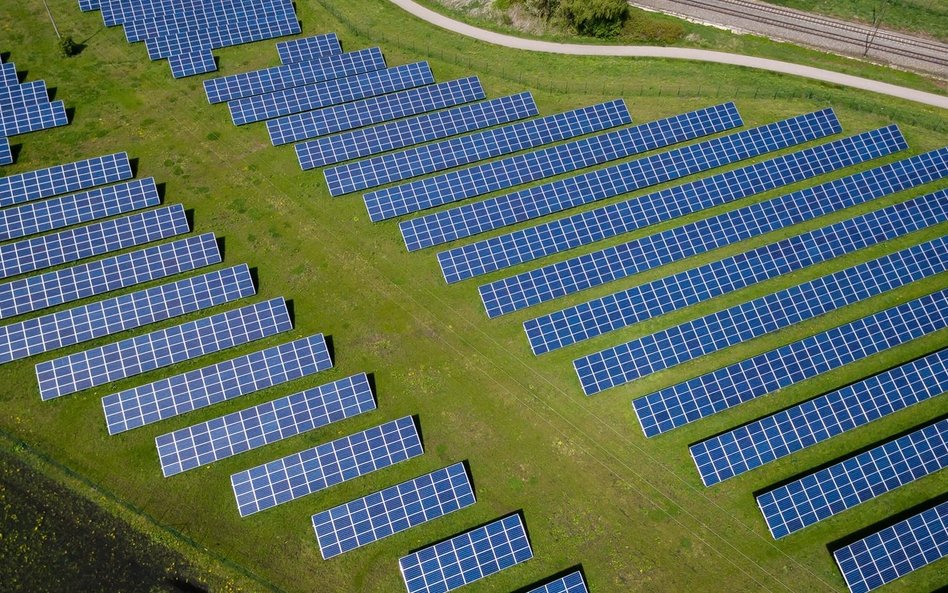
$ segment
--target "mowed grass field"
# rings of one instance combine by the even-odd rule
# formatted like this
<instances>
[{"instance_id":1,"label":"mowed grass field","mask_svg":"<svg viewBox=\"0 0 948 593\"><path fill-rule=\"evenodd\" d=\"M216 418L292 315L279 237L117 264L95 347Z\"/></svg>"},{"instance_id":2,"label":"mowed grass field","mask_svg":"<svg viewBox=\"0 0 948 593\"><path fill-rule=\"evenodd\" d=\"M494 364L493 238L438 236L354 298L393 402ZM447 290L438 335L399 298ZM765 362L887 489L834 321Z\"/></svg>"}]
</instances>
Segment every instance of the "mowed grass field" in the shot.
<instances>
[{"instance_id":1,"label":"mowed grass field","mask_svg":"<svg viewBox=\"0 0 948 593\"><path fill-rule=\"evenodd\" d=\"M167 526L195 543L169 542L206 561L208 582L246 590L395 592L403 589L396 561L414 549L515 511L523 511L536 559L465 588L472 593L516 590L581 563L592 591L841 591L845 588L826 545L945 492L944 475L930 476L781 541L773 542L754 502L753 492L946 414L948 406L943 396L709 489L703 488L688 454L687 444L948 345L944 331L652 440L644 439L629 403L634 397L944 287L945 274L591 398L583 397L570 362L578 356L945 234L945 224L536 359L530 352L520 325L527 318L945 187L943 182L868 204L494 321L485 319L474 282L445 286L432 251L406 254L395 221L372 225L358 195L330 199L320 172L300 172L292 147L272 148L263 125L234 128L225 107L207 105L199 78L174 81L165 62L149 63L143 46L126 44L121 28L103 29L99 13L81 14L73 0L49 1L60 28L88 46L77 58L60 58L42 3L4 3L0 9L0 46L31 80L44 79L75 112L71 126L12 139L22 146L17 163L0 171L5 175L123 150L138 160L138 175L166 184L165 203L182 203L193 212L194 232L216 232L225 242L225 266L246 262L259 271L259 300L282 295L293 301L296 328L290 333L55 401L40 402L33 370L34 363L116 340L115 336L0 367L0 429L155 520L146 531L168 541ZM623 91L636 123L735 99L748 128L828 106L835 107L848 135L898 122L912 150L872 165L945 145L945 112L758 71L679 62L579 58L524 54L473 42L415 21L384 0L299 1L296 6L306 35L337 31L347 51L381 44L391 66L428 58L439 81L477 74L491 97L532 89L544 115L613 98ZM100 400L103 395L317 332L332 336L336 369L114 437L106 435ZM162 479L153 442L157 435L362 371L374 373L379 410L168 479ZM238 516L228 480L231 473L409 414L418 415L426 451L423 456L244 519ZM471 466L478 503L464 510L334 559L322 561L310 524L310 514L463 459ZM273 41L215 51L225 75L279 63ZM890 592L927 591L944 584L944 560L887 587ZM621 237L613 244L725 210L718 208ZM138 334L227 309L223 307L132 332ZM761 200L826 179L751 198Z\"/></svg>"}]
</instances>

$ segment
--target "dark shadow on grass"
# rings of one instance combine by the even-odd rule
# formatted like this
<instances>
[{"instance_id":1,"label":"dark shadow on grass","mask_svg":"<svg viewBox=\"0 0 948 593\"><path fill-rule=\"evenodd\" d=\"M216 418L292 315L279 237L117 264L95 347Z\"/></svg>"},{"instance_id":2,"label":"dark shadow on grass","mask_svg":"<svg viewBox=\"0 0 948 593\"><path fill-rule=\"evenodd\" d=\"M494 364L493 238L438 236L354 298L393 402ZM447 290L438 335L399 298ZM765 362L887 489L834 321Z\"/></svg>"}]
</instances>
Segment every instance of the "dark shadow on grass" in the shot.
<instances>
[{"instance_id":1,"label":"dark shadow on grass","mask_svg":"<svg viewBox=\"0 0 948 593\"><path fill-rule=\"evenodd\" d=\"M156 183L156 189L160 202L160 203L164 203L166 194L167 186L165 182Z\"/></svg>"},{"instance_id":2,"label":"dark shadow on grass","mask_svg":"<svg viewBox=\"0 0 948 593\"><path fill-rule=\"evenodd\" d=\"M58 87L47 87L46 89L47 93L47 97L49 101L54 101L56 97L58 91Z\"/></svg>"},{"instance_id":3,"label":"dark shadow on grass","mask_svg":"<svg viewBox=\"0 0 948 593\"><path fill-rule=\"evenodd\" d=\"M948 501L948 492L944 492L936 497L913 506L898 513L836 540L826 543L826 549L831 553L840 548L845 547L874 533L905 520L926 510Z\"/></svg>"},{"instance_id":4,"label":"dark shadow on grass","mask_svg":"<svg viewBox=\"0 0 948 593\"><path fill-rule=\"evenodd\" d=\"M133 177L137 177L139 168L139 158L137 157L129 158L130 168Z\"/></svg>"},{"instance_id":5,"label":"dark shadow on grass","mask_svg":"<svg viewBox=\"0 0 948 593\"><path fill-rule=\"evenodd\" d=\"M573 573L577 571L581 573L584 582L586 582L586 576L583 568L581 564L578 564L558 572L534 584L517 589L510 593L528 593Z\"/></svg>"},{"instance_id":6,"label":"dark shadow on grass","mask_svg":"<svg viewBox=\"0 0 948 593\"><path fill-rule=\"evenodd\" d=\"M24 146L20 143L15 144L10 144L10 151L14 162L16 162Z\"/></svg>"},{"instance_id":7,"label":"dark shadow on grass","mask_svg":"<svg viewBox=\"0 0 948 593\"><path fill-rule=\"evenodd\" d=\"M226 241L225 237L215 235L215 240L222 259L223 260L225 253L225 245ZM254 281L255 287L257 284L257 273L256 268L250 268L251 276Z\"/></svg>"},{"instance_id":8,"label":"dark shadow on grass","mask_svg":"<svg viewBox=\"0 0 948 593\"><path fill-rule=\"evenodd\" d=\"M65 112L67 120L67 123L71 124L74 120L76 111L75 107L66 107Z\"/></svg>"},{"instance_id":9,"label":"dark shadow on grass","mask_svg":"<svg viewBox=\"0 0 948 593\"><path fill-rule=\"evenodd\" d=\"M193 230L195 227L194 221L195 219L195 209L185 209L185 215L187 223L189 229Z\"/></svg>"},{"instance_id":10,"label":"dark shadow on grass","mask_svg":"<svg viewBox=\"0 0 948 593\"><path fill-rule=\"evenodd\" d=\"M255 288L259 288L259 269L256 267L250 267L249 270L252 282ZM221 245L223 240L221 239Z\"/></svg>"},{"instance_id":11,"label":"dark shadow on grass","mask_svg":"<svg viewBox=\"0 0 948 593\"><path fill-rule=\"evenodd\" d=\"M326 344L328 353L331 361L335 366L336 360L334 345L334 341L331 335L324 335L324 339Z\"/></svg>"},{"instance_id":12,"label":"dark shadow on grass","mask_svg":"<svg viewBox=\"0 0 948 593\"><path fill-rule=\"evenodd\" d=\"M171 577L168 581L169 586L175 591L183 593L209 593L209 589L202 585L194 583L188 579L181 577Z\"/></svg>"},{"instance_id":13,"label":"dark shadow on grass","mask_svg":"<svg viewBox=\"0 0 948 593\"><path fill-rule=\"evenodd\" d=\"M378 391L377 390L376 377L374 372L366 373L367 381L369 385L370 390L377 404L378 403L377 396Z\"/></svg>"},{"instance_id":14,"label":"dark shadow on grass","mask_svg":"<svg viewBox=\"0 0 948 593\"><path fill-rule=\"evenodd\" d=\"M8 62L10 57L11 57L11 53L9 52L0 52L0 60L4 63Z\"/></svg>"},{"instance_id":15,"label":"dark shadow on grass","mask_svg":"<svg viewBox=\"0 0 948 593\"><path fill-rule=\"evenodd\" d=\"M285 303L290 321L292 327L296 327L295 304L293 299L285 299Z\"/></svg>"}]
</instances>

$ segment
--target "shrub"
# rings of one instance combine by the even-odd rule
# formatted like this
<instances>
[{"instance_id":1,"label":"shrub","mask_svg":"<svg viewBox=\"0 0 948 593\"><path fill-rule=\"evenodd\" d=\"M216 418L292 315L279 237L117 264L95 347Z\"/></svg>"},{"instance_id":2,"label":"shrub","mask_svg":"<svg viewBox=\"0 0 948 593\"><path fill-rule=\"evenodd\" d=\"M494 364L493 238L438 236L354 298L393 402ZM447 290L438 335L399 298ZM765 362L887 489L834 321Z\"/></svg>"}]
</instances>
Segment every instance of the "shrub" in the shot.
<instances>
[{"instance_id":1,"label":"shrub","mask_svg":"<svg viewBox=\"0 0 948 593\"><path fill-rule=\"evenodd\" d=\"M560 0L557 15L561 18L572 28L581 35L603 38L615 37L621 29L629 14L629 9L625 0Z\"/></svg>"},{"instance_id":2,"label":"shrub","mask_svg":"<svg viewBox=\"0 0 948 593\"><path fill-rule=\"evenodd\" d=\"M73 37L69 35L62 37L59 41L59 46L62 53L65 57L71 57L77 55L81 50L81 45L74 41Z\"/></svg>"},{"instance_id":3,"label":"shrub","mask_svg":"<svg viewBox=\"0 0 948 593\"><path fill-rule=\"evenodd\" d=\"M685 34L685 27L679 22L668 19L655 18L647 14L635 12L629 16L622 30L622 37L630 41L653 43L665 45L670 45L682 39Z\"/></svg>"}]
</instances>

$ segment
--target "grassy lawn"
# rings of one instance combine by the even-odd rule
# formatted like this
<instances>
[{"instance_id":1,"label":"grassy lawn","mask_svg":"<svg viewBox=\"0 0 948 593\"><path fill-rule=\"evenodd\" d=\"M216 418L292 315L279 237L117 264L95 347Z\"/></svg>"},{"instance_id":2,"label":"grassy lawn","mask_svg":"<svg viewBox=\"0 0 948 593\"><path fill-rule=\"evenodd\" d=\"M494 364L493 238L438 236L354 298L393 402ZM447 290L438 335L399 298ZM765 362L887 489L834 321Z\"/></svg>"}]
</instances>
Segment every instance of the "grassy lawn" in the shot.
<instances>
[{"instance_id":1,"label":"grassy lawn","mask_svg":"<svg viewBox=\"0 0 948 593\"><path fill-rule=\"evenodd\" d=\"M2 169L4 175L121 150L138 159L138 174L167 184L166 203L181 202L194 213L195 232L213 231L226 240L225 266L246 262L259 270L259 300L282 295L294 302L296 329L284 335L174 367L176 373L321 331L333 337L335 370L114 437L106 435L100 397L168 375L164 370L46 403L40 403L32 367L36 362L113 341L107 338L0 368L0 430L83 478L76 488L108 491L122 504L152 518L136 526L207 564L213 581L252 591L267 587L238 575L249 573L282 591L403 591L396 560L411 550L511 512L523 510L536 559L466 588L469 592L513 591L581 562L593 591L841 591L844 587L826 545L943 492L944 483L931 476L779 542L772 542L754 502L752 492L948 412L944 396L707 490L702 486L687 452L687 444L947 345L944 331L650 441L643 437L629 403L633 397L946 286L944 275L591 398L583 397L570 363L583 354L944 234L944 225L539 358L532 357L521 329L523 319L779 239L773 234L494 321L485 318L473 281L445 287L432 252L406 254L394 221L372 225L359 196L329 198L321 173L300 171L291 147L272 148L262 125L235 128L225 107L207 105L199 78L174 81L165 62L149 63L142 45L128 46L120 28L103 29L99 13L80 14L74 0L49 1L60 28L88 46L74 59L59 58L43 5L7 2L0 7L0 39L28 80L44 79L76 114L71 126L12 139L23 146L16 165ZM384 0L320 0L296 2L305 34L337 31L347 51L381 44L391 65L428 58L439 81L477 74L491 97L532 89L544 115L623 95L637 123L735 99L748 127L833 105L849 135L897 121L916 153L946 144L944 112L866 93L738 68L656 60L598 59L517 53L455 36L410 18ZM361 371L374 373L380 410L168 479L162 479L154 446L154 436ZM242 520L238 517L228 479L229 474L407 414L419 415L426 455ZM479 503L470 508L326 562L321 560L310 525L310 514L466 458L470 462ZM224 75L279 63L272 41L216 51ZM778 234L789 236L942 187L944 183L858 207ZM933 589L943 582L944 561L887 587L892 593ZM156 325L163 328L212 313L205 312Z\"/></svg>"},{"instance_id":2,"label":"grassy lawn","mask_svg":"<svg viewBox=\"0 0 948 593\"><path fill-rule=\"evenodd\" d=\"M768 0L773 4L871 24L878 23L884 28L904 31L948 42L948 4L940 0Z\"/></svg>"}]
</instances>

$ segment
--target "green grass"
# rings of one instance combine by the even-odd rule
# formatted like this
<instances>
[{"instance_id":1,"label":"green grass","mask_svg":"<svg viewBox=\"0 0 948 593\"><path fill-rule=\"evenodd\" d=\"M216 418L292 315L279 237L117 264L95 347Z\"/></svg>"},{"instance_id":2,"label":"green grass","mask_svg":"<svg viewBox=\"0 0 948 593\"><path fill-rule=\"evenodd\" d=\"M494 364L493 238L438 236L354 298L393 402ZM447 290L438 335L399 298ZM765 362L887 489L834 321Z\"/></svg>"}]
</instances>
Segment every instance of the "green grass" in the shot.
<instances>
[{"instance_id":1,"label":"green grass","mask_svg":"<svg viewBox=\"0 0 948 593\"><path fill-rule=\"evenodd\" d=\"M904 31L948 42L948 4L940 0L769 0L774 4L788 7L870 24L878 24L884 28Z\"/></svg>"},{"instance_id":2,"label":"green grass","mask_svg":"<svg viewBox=\"0 0 948 593\"><path fill-rule=\"evenodd\" d=\"M45 79L76 112L71 126L14 139L24 145L18 162L3 175L124 149L139 160L139 174L167 184L166 202L182 202L194 212L195 232L214 231L226 239L226 266L246 262L259 269L261 299L282 295L294 301L297 328L290 334L175 367L175 373L319 331L333 336L337 367L330 372L111 438L104 429L100 397L169 374L166 370L43 404L38 399L32 363L114 340L106 339L0 368L0 428L67 468L120 502L152 519L138 526L164 540L176 531L195 542L194 555L227 560L286 591L401 591L396 559L408 551L522 508L537 558L465 589L473 593L514 590L581 562L593 591L779 590L838 591L843 585L825 545L940 493L944 485L931 476L780 542L772 542L753 502L753 491L945 413L944 396L709 490L702 487L687 453L687 443L946 345L948 332L937 334L655 439L643 439L629 403L634 396L945 286L945 275L821 318L592 398L583 398L569 362L581 354L945 233L942 226L538 359L530 355L519 324L534 315L777 239L772 235L499 320L485 320L473 282L445 287L432 253L405 254L395 223L370 224L359 196L328 198L321 174L300 172L291 147L272 148L261 125L235 129L225 108L206 104L199 79L172 81L165 62L149 63L141 46L127 46L120 29L102 30L99 14L80 14L73 0L51 1L60 28L89 45L76 59L59 59L44 9L31 3L5 3L0 10L0 32L19 67L29 71L28 80ZM748 127L832 105L851 134L897 121L916 153L945 144L944 112L878 96L737 68L681 62L564 57L507 51L432 29L381 0L329 0L297 4L306 34L337 31L348 50L381 44L391 65L429 58L439 81L477 73L491 97L531 88L544 114L624 95L638 123L735 98ZM156 435L360 371L375 373L380 410L166 480L161 477L153 442ZM419 415L426 452L425 456L245 519L238 518L227 478L231 473L408 414ZM462 459L469 459L479 500L473 507L325 563L320 559L308 518L317 511ZM216 51L225 75L277 63L272 43ZM887 588L892 592L934 589L940 582L944 563L923 569ZM909 197L904 194L793 229L795 233ZM241 583L244 577L221 562L220 573Z\"/></svg>"}]
</instances>

